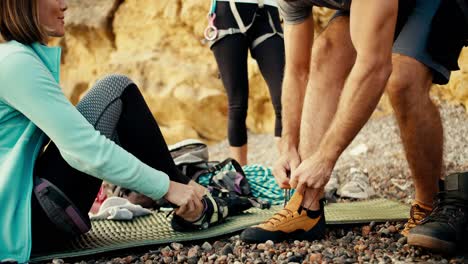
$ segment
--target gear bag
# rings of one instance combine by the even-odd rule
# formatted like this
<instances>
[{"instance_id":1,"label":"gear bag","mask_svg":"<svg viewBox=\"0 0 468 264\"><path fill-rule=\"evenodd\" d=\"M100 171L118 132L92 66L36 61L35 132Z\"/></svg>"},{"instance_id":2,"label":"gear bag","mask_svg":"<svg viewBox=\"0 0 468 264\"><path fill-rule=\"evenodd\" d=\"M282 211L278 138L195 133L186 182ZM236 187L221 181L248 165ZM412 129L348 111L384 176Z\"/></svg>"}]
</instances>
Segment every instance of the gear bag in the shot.
<instances>
[{"instance_id":1,"label":"gear bag","mask_svg":"<svg viewBox=\"0 0 468 264\"><path fill-rule=\"evenodd\" d=\"M52 223L67 236L74 237L86 233L91 229L91 225L89 217L86 215L82 215L80 211L66 195L56 186L47 180L36 176L34 176L34 186L33 191L40 205Z\"/></svg>"}]
</instances>

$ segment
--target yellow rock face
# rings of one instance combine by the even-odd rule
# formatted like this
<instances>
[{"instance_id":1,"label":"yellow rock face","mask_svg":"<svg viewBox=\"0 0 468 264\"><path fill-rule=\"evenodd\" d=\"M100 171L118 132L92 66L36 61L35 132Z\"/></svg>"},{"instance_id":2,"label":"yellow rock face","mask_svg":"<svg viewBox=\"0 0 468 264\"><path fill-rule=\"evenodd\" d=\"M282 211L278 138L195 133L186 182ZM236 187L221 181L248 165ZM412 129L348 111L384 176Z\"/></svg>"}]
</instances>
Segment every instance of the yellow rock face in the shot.
<instances>
[{"instance_id":1,"label":"yellow rock face","mask_svg":"<svg viewBox=\"0 0 468 264\"><path fill-rule=\"evenodd\" d=\"M211 142L226 138L227 114L227 99L219 77L215 60L208 46L204 44L202 33L206 25L206 16L210 1L190 0L128 0L124 1L110 0L69 0L69 9L67 16L67 34L65 38L54 41L64 48L62 71L62 87L73 102L77 102L82 94L101 76L111 73L121 73L130 76L142 90L169 143L188 137L197 137ZM257 68L255 61L249 59L250 94L247 127L254 132L273 132L274 115L265 83ZM438 87L436 94L448 99L468 104L468 92L467 88L468 76L468 54L466 50L460 62L464 70L454 74L452 82L445 88ZM333 11L318 8L315 12L317 31L325 25ZM384 104L379 109L384 112L389 108Z\"/></svg>"}]
</instances>

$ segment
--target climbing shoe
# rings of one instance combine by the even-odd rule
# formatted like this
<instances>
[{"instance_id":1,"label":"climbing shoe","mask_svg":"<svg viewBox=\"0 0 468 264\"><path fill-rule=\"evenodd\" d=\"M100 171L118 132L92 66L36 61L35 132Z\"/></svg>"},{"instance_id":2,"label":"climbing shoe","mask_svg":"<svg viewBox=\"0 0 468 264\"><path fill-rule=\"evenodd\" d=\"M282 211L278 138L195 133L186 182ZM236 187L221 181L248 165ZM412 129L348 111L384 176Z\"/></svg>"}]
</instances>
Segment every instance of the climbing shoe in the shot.
<instances>
[{"instance_id":1,"label":"climbing shoe","mask_svg":"<svg viewBox=\"0 0 468 264\"><path fill-rule=\"evenodd\" d=\"M184 232L206 229L215 224L221 223L228 217L229 213L229 207L228 202L219 197L215 197L210 194L212 193L207 193L202 199L202 204L204 205L204 209L202 214L198 220L192 221L188 221L179 216L174 213L171 223L172 228L177 231Z\"/></svg>"},{"instance_id":2,"label":"climbing shoe","mask_svg":"<svg viewBox=\"0 0 468 264\"><path fill-rule=\"evenodd\" d=\"M410 231L408 237L408 242L410 245L423 247L438 252L448 254L453 254L457 249L457 245L462 244L463 238L466 238L466 230L468 226L468 172L452 174L446 177L444 191L439 192L434 203L434 209L430 215L419 225Z\"/></svg>"},{"instance_id":3,"label":"climbing shoe","mask_svg":"<svg viewBox=\"0 0 468 264\"><path fill-rule=\"evenodd\" d=\"M404 236L408 236L410 230L417 226L418 225L431 213L432 209L432 207L427 206L417 202L418 201L413 201L410 211L410 217L407 222L406 224L405 222L404 229L400 233Z\"/></svg>"},{"instance_id":4,"label":"climbing shoe","mask_svg":"<svg viewBox=\"0 0 468 264\"><path fill-rule=\"evenodd\" d=\"M257 243L264 242L268 240L276 241L291 240L315 240L323 238L325 234L324 200L320 200L320 209L317 211L308 211L301 206L303 198L303 196L296 192L291 198L285 207L262 224L248 228L241 233L240 239L246 242L253 243Z\"/></svg>"}]
</instances>

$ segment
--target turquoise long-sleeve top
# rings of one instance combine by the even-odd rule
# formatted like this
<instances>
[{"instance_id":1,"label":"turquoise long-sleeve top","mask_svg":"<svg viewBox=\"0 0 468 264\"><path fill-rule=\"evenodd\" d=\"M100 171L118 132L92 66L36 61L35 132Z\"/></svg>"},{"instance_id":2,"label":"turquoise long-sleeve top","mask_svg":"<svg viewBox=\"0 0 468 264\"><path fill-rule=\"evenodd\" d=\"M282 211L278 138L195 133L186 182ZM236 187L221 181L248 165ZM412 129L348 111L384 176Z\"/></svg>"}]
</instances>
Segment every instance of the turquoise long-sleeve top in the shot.
<instances>
[{"instance_id":1,"label":"turquoise long-sleeve top","mask_svg":"<svg viewBox=\"0 0 468 264\"><path fill-rule=\"evenodd\" d=\"M43 144L47 137L55 143L64 159L73 167L92 176L135 190L155 199L159 199L166 194L169 187L169 179L166 174L148 166L95 130L67 99L59 86L59 76L61 49L56 47L48 47L40 44L24 45L15 41L0 44L0 229L0 260L15 260L21 263L29 261L31 249L31 200L33 184L33 167Z\"/></svg>"}]
</instances>

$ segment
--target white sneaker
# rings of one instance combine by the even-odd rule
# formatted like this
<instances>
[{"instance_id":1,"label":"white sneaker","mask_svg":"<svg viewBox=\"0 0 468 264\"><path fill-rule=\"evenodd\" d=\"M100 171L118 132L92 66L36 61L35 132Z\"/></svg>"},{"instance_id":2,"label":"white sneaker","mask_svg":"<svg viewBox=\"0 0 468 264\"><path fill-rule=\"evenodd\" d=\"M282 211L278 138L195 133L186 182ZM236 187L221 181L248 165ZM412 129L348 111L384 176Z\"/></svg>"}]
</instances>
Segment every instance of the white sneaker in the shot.
<instances>
[{"instance_id":1,"label":"white sneaker","mask_svg":"<svg viewBox=\"0 0 468 264\"><path fill-rule=\"evenodd\" d=\"M338 175L334 170L331 175L330 179L324 188L325 194L325 199L329 202L336 202L337 198L336 194L339 187L339 180Z\"/></svg>"},{"instance_id":2,"label":"white sneaker","mask_svg":"<svg viewBox=\"0 0 468 264\"><path fill-rule=\"evenodd\" d=\"M354 168L350 168L350 172L347 176L348 182L341 187L342 188L338 190L337 194L342 197L346 198L365 199L372 197L375 193L375 192L369 183L367 171Z\"/></svg>"}]
</instances>

